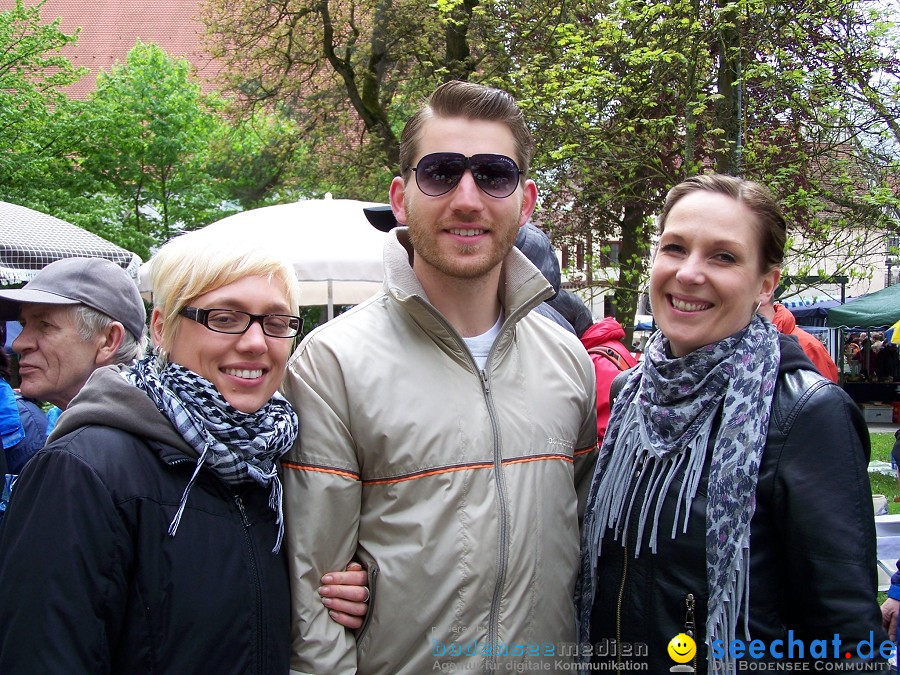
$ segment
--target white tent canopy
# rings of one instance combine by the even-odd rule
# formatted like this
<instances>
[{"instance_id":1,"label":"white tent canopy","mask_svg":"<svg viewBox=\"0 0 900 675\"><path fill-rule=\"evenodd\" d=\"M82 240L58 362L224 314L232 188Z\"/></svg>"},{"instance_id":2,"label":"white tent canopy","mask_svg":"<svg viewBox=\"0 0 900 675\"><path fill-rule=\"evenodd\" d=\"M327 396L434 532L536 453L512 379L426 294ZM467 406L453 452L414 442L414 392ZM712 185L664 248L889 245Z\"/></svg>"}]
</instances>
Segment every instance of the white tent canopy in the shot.
<instances>
[{"instance_id":1,"label":"white tent canopy","mask_svg":"<svg viewBox=\"0 0 900 675\"><path fill-rule=\"evenodd\" d=\"M0 201L0 285L4 286L21 284L30 281L37 272L50 263L60 259L74 257L99 257L108 259L126 270L132 277L136 277L141 263L140 257L84 229L48 214L15 204Z\"/></svg>"},{"instance_id":2,"label":"white tent canopy","mask_svg":"<svg viewBox=\"0 0 900 675\"><path fill-rule=\"evenodd\" d=\"M380 290L383 277L382 253L386 235L370 225L363 211L363 207L379 205L371 202L327 198L320 200L303 200L293 203L259 208L235 214L209 225L204 229L222 233L223 237L245 239L250 243L270 243L276 245L293 265L300 284L302 305L327 305L329 319L333 314L333 305L357 304ZM142 266L139 285L143 294L150 292L146 263Z\"/></svg>"}]
</instances>

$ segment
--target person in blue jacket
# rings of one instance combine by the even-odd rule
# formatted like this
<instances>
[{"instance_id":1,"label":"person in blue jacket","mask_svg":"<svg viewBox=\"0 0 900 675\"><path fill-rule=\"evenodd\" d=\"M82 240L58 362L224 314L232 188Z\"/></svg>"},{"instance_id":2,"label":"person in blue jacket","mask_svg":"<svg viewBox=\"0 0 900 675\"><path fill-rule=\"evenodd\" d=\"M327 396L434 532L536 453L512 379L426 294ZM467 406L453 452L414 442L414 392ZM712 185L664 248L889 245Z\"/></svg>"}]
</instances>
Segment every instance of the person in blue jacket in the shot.
<instances>
[{"instance_id":1,"label":"person in blue jacket","mask_svg":"<svg viewBox=\"0 0 900 675\"><path fill-rule=\"evenodd\" d=\"M0 437L3 443L3 450L7 474L19 474L27 461L43 447L47 436L47 417L36 401L24 397L13 390L10 384L9 360L4 350L0 349Z\"/></svg>"},{"instance_id":2,"label":"person in blue jacket","mask_svg":"<svg viewBox=\"0 0 900 675\"><path fill-rule=\"evenodd\" d=\"M44 446L48 432L47 417L37 403L14 391L10 385L9 360L4 350L0 347L0 440L2 444L0 451L0 521L5 513L13 485L26 462Z\"/></svg>"}]
</instances>

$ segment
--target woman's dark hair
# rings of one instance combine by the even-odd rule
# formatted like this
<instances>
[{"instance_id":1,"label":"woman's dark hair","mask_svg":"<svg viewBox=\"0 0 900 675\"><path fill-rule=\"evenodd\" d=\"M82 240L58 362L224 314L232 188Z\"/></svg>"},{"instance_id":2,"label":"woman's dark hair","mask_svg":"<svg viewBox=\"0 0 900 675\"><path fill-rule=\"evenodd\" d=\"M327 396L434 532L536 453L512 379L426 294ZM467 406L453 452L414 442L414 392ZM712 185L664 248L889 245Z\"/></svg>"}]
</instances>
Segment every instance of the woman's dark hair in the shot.
<instances>
[{"instance_id":1,"label":"woman's dark hair","mask_svg":"<svg viewBox=\"0 0 900 675\"><path fill-rule=\"evenodd\" d=\"M7 382L10 382L11 375L10 368L10 360L2 344L0 344L0 377Z\"/></svg>"},{"instance_id":2,"label":"woman's dark hair","mask_svg":"<svg viewBox=\"0 0 900 675\"><path fill-rule=\"evenodd\" d=\"M11 362L9 356L5 351L5 347L7 335L7 327L5 321L0 320L0 377L7 382L11 382Z\"/></svg>"},{"instance_id":3,"label":"woman's dark hair","mask_svg":"<svg viewBox=\"0 0 900 675\"><path fill-rule=\"evenodd\" d=\"M688 178L671 189L667 194L663 208L658 219L659 233L664 232L666 218L676 203L684 197L694 192L701 191L723 194L732 198L754 213L759 227L761 262L763 272L780 267L783 261L787 234L787 225L782 210L767 187L755 182L722 174L705 174Z\"/></svg>"}]
</instances>

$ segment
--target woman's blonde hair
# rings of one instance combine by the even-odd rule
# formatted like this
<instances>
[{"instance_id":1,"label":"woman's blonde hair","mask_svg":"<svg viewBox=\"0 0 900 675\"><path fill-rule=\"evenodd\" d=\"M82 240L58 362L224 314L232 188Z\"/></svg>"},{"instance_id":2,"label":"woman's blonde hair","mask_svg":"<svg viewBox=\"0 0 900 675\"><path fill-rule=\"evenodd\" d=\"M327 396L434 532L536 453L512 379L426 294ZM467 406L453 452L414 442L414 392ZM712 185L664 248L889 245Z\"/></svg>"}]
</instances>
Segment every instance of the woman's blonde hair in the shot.
<instances>
[{"instance_id":1,"label":"woman's blonde hair","mask_svg":"<svg viewBox=\"0 0 900 675\"><path fill-rule=\"evenodd\" d=\"M157 345L164 353L170 350L181 319L180 311L197 297L247 277L259 276L278 281L284 286L291 313L296 313L299 307L300 289L292 265L271 248L260 245L248 236L224 235L209 227L181 235L169 241L154 255L149 264L149 272L154 308L160 311L162 319L162 344Z\"/></svg>"}]
</instances>

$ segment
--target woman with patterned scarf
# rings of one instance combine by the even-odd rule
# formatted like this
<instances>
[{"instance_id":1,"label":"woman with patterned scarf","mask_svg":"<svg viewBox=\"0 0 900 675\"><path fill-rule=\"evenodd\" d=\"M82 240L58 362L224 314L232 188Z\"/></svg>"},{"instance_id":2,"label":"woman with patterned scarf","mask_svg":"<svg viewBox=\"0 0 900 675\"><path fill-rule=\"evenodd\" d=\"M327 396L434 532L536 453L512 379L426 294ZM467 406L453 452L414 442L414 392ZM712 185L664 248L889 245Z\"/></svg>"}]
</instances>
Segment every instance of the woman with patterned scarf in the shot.
<instances>
[{"instance_id":1,"label":"woman with patterned scarf","mask_svg":"<svg viewBox=\"0 0 900 675\"><path fill-rule=\"evenodd\" d=\"M290 648L290 592L285 555L280 551L284 527L278 458L292 446L299 430L297 413L277 391L302 320L296 315L300 292L292 267L271 252L197 231L168 242L153 259L150 271L155 303L150 326L157 352L126 369L107 367L95 372L58 422L47 447L30 462L21 476L0 535L0 673L288 673ZM366 605L365 571L336 574L347 586L332 586L327 603L345 624L358 626Z\"/></svg>"},{"instance_id":2,"label":"woman with patterned scarf","mask_svg":"<svg viewBox=\"0 0 900 675\"><path fill-rule=\"evenodd\" d=\"M603 670L707 673L803 666L809 660L850 662L873 660L866 667L882 667L878 649L884 640L876 599L874 523L867 471L869 441L859 410L840 388L818 374L795 342L755 312L777 287L786 239L786 222L768 190L753 182L717 174L687 179L670 191L659 219L660 236L650 275L651 306L660 329L649 339L643 361L622 377L595 474L584 523L582 569L576 594L582 655Z\"/></svg>"}]
</instances>

